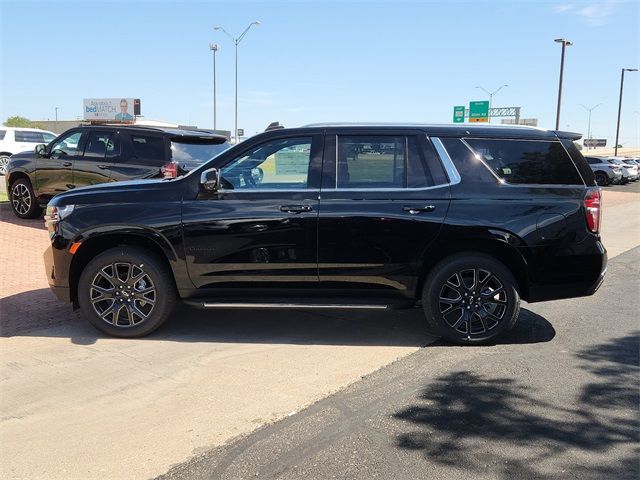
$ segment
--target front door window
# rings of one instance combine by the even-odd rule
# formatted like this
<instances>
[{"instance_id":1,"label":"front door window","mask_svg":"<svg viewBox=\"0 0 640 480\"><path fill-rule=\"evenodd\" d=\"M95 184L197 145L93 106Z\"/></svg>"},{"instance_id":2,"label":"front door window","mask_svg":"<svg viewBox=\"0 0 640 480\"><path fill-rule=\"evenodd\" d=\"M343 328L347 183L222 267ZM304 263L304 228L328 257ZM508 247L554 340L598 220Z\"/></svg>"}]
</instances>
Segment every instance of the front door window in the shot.
<instances>
[{"instance_id":1,"label":"front door window","mask_svg":"<svg viewBox=\"0 0 640 480\"><path fill-rule=\"evenodd\" d=\"M312 137L297 137L271 141L258 146L234 160L222 168L222 188L241 191L258 189L263 190L292 190L307 189L311 154Z\"/></svg>"}]
</instances>

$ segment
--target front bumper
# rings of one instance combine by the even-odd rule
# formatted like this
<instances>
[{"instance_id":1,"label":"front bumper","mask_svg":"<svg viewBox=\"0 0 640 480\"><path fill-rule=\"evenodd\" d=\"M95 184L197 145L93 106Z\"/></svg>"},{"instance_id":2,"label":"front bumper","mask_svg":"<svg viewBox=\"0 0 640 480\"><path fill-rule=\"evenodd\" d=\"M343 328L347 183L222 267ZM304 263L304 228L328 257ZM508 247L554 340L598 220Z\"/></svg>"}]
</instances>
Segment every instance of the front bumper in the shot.
<instances>
[{"instance_id":1,"label":"front bumper","mask_svg":"<svg viewBox=\"0 0 640 480\"><path fill-rule=\"evenodd\" d=\"M58 299L65 303L71 302L70 291L68 283L68 269L62 266L68 266L68 262L62 261L64 255L68 255L68 252L59 250L50 245L43 254L45 269L49 286Z\"/></svg>"}]
</instances>

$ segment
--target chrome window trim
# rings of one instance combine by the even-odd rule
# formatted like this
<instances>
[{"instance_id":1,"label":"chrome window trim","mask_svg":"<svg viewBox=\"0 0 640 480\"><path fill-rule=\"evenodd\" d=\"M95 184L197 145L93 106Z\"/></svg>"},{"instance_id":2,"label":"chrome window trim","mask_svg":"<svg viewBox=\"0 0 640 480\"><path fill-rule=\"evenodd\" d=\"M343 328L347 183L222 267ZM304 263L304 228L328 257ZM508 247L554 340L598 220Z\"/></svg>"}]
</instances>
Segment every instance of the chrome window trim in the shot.
<instances>
[{"instance_id":1,"label":"chrome window trim","mask_svg":"<svg viewBox=\"0 0 640 480\"><path fill-rule=\"evenodd\" d=\"M427 140L431 140L442 163L449 178L449 182L448 185L455 185L461 183L461 177L455 165L443 144L439 137L427 137Z\"/></svg>"}]
</instances>

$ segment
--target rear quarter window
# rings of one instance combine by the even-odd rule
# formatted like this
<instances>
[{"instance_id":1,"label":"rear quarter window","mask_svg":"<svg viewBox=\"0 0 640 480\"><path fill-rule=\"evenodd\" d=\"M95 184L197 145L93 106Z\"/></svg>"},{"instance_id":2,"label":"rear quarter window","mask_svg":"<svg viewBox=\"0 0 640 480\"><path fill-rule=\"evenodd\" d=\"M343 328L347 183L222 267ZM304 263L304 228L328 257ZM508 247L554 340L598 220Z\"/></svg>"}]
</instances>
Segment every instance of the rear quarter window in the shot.
<instances>
[{"instance_id":1,"label":"rear quarter window","mask_svg":"<svg viewBox=\"0 0 640 480\"><path fill-rule=\"evenodd\" d=\"M503 139L488 139L466 138L466 142L472 149L499 178L511 184L554 184L583 185L582 178L562 144L558 141L548 141Z\"/></svg>"},{"instance_id":2,"label":"rear quarter window","mask_svg":"<svg viewBox=\"0 0 640 480\"><path fill-rule=\"evenodd\" d=\"M6 136L6 130L0 130L0 140L4 140L5 136Z\"/></svg>"}]
</instances>

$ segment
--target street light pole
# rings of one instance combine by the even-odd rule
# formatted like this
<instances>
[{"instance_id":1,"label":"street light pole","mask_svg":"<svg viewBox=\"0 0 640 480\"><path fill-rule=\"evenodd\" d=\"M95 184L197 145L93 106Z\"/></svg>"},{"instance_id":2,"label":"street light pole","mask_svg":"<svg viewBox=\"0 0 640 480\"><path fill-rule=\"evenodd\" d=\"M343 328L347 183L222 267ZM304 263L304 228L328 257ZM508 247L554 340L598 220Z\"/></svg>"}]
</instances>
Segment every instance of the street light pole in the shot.
<instances>
[{"instance_id":1,"label":"street light pole","mask_svg":"<svg viewBox=\"0 0 640 480\"><path fill-rule=\"evenodd\" d=\"M561 99L562 95L563 79L565 52L566 47L574 44L566 39L555 39L554 41L562 44L561 62L560 71L559 83L558 98L557 107L556 124L555 129L559 131L560 119Z\"/></svg>"},{"instance_id":2,"label":"street light pole","mask_svg":"<svg viewBox=\"0 0 640 480\"><path fill-rule=\"evenodd\" d=\"M214 30L220 30L224 33L231 38L235 45L235 117L234 128L235 142L238 143L238 46L249 30L253 25L260 25L260 21L254 21L248 25L239 37L235 38L230 34L223 28L219 26L214 27Z\"/></svg>"},{"instance_id":3,"label":"street light pole","mask_svg":"<svg viewBox=\"0 0 640 480\"><path fill-rule=\"evenodd\" d=\"M617 120L616 134L615 145L614 155L617 156L618 151L619 131L620 127L621 111L623 91L624 79L625 70L626 71L634 72L639 70L634 68L635 69L622 68L621 75L621 80L619 98L619 104Z\"/></svg>"},{"instance_id":4,"label":"street light pole","mask_svg":"<svg viewBox=\"0 0 640 480\"><path fill-rule=\"evenodd\" d=\"M582 104L581 105L584 109L588 111L589 115L588 116L588 125L587 136L590 140L592 138L591 131L591 119L592 111L602 104L603 103L600 103L590 108ZM587 150L589 150L590 146L587 146Z\"/></svg>"},{"instance_id":5,"label":"street light pole","mask_svg":"<svg viewBox=\"0 0 640 480\"><path fill-rule=\"evenodd\" d=\"M214 130L217 130L217 123L216 88L216 54L219 49L219 44L210 44L209 47L213 54L213 95L214 125Z\"/></svg>"},{"instance_id":6,"label":"street light pole","mask_svg":"<svg viewBox=\"0 0 640 480\"><path fill-rule=\"evenodd\" d=\"M476 86L477 89L481 89L482 90L489 95L489 124L491 121L491 116L492 100L493 96L499 92L502 89L509 86L506 84L504 84L494 91L490 92L484 88L480 86Z\"/></svg>"}]
</instances>

